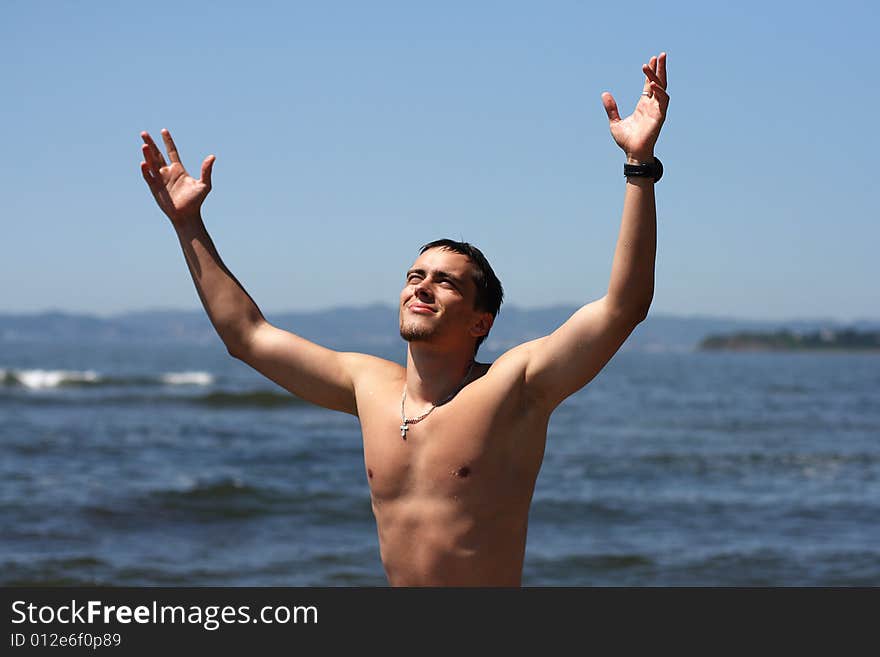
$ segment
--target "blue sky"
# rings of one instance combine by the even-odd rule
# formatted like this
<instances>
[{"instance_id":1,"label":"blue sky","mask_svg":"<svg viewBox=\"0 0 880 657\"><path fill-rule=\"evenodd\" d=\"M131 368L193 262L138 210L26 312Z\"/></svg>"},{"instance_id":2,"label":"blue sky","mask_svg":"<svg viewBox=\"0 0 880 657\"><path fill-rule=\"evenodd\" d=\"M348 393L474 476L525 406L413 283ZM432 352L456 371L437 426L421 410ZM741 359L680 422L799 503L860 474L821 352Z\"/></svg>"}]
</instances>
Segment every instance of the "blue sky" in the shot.
<instances>
[{"instance_id":1,"label":"blue sky","mask_svg":"<svg viewBox=\"0 0 880 657\"><path fill-rule=\"evenodd\" d=\"M170 128L191 173L208 153L217 154L213 190L204 208L205 222L224 260L266 313L394 301L420 244L444 236L471 241L485 252L505 285L508 303L529 307L586 303L606 293L623 198L622 155L610 137L599 94L609 89L628 114L642 86L641 63L662 49L669 53L670 110L657 149L667 171L657 190L659 217L654 312L770 319L880 317L877 109L880 105L875 43L880 11L869 3L701 3L471 2L172 3L28 2L0 2L0 111L4 156L0 168L2 240L0 311L69 310L107 314L140 308L200 308L172 226L154 205L140 174L139 131Z\"/></svg>"}]
</instances>

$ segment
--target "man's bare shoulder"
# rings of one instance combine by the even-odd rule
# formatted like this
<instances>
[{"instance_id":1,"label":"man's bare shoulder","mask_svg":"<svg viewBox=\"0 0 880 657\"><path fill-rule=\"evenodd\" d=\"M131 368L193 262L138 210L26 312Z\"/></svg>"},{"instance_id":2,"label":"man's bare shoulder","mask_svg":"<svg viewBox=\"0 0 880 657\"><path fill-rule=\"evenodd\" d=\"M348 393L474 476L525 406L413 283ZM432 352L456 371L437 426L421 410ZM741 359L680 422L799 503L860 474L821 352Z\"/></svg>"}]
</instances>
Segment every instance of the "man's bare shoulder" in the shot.
<instances>
[{"instance_id":1,"label":"man's bare shoulder","mask_svg":"<svg viewBox=\"0 0 880 657\"><path fill-rule=\"evenodd\" d=\"M405 368L394 362L378 357L366 354L354 352L341 352L340 356L350 376L353 385L358 416L363 420L365 414L369 415L386 402L391 394L392 389L397 389L405 379Z\"/></svg>"},{"instance_id":2,"label":"man's bare shoulder","mask_svg":"<svg viewBox=\"0 0 880 657\"><path fill-rule=\"evenodd\" d=\"M340 357L356 386L368 381L383 380L397 380L403 378L405 374L405 369L397 363L372 355L355 352L341 352Z\"/></svg>"},{"instance_id":3,"label":"man's bare shoulder","mask_svg":"<svg viewBox=\"0 0 880 657\"><path fill-rule=\"evenodd\" d=\"M532 406L531 401L525 397L525 378L528 366L529 360L534 352L547 337L543 337L517 345L505 352L491 364L482 380L485 386L496 388L505 394L518 399L523 408Z\"/></svg>"},{"instance_id":4,"label":"man's bare shoulder","mask_svg":"<svg viewBox=\"0 0 880 657\"><path fill-rule=\"evenodd\" d=\"M529 359L534 351L547 337L542 337L518 345L505 352L494 361L486 375L506 376L517 375L524 375Z\"/></svg>"}]
</instances>

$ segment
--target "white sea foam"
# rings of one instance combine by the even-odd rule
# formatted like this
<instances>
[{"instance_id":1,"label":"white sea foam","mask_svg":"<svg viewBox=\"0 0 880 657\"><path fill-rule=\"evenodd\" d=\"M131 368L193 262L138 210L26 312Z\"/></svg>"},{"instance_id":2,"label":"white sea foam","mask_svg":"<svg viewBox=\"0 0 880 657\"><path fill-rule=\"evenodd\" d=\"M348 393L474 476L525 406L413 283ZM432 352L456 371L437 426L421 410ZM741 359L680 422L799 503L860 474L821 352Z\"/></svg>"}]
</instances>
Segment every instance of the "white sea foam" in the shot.
<instances>
[{"instance_id":1,"label":"white sea foam","mask_svg":"<svg viewBox=\"0 0 880 657\"><path fill-rule=\"evenodd\" d=\"M28 388L35 389L53 388L68 383L93 383L99 380L98 374L93 370L82 371L28 369L26 370L12 370L8 372L22 385ZM6 374L4 370L4 379Z\"/></svg>"},{"instance_id":2,"label":"white sea foam","mask_svg":"<svg viewBox=\"0 0 880 657\"><path fill-rule=\"evenodd\" d=\"M205 386L210 385L214 382L214 378L210 373L199 371L189 371L185 372L177 372L167 373L161 376L161 381L166 384L171 385L201 385Z\"/></svg>"}]
</instances>

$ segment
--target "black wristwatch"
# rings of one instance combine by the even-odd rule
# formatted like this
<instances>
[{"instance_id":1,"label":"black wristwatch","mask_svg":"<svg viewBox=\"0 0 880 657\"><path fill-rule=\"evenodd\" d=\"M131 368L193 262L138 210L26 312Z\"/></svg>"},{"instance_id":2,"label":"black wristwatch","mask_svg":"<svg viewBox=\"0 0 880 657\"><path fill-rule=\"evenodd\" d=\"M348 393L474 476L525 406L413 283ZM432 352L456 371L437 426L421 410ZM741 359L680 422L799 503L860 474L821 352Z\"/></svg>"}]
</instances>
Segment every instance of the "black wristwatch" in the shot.
<instances>
[{"instance_id":1,"label":"black wristwatch","mask_svg":"<svg viewBox=\"0 0 880 657\"><path fill-rule=\"evenodd\" d=\"M653 163L647 164L624 164L624 177L651 177L655 183L659 181L663 174L663 166L660 160L655 155Z\"/></svg>"}]
</instances>

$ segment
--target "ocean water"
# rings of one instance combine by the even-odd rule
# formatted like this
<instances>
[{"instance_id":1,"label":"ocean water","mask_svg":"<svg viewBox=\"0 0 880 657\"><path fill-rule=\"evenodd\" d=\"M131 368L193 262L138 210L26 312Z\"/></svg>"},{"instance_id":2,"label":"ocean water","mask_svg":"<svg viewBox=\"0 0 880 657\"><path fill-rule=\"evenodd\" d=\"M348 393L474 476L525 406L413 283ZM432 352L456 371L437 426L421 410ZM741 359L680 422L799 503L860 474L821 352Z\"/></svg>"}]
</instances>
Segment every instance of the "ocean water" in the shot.
<instances>
[{"instance_id":1,"label":"ocean water","mask_svg":"<svg viewBox=\"0 0 880 657\"><path fill-rule=\"evenodd\" d=\"M0 343L0 585L385 586L356 418L306 405L228 356L222 345ZM880 585L880 354L652 353L622 351L589 386L567 400L554 414L531 512L523 585L747 586ZM404 343L391 354L379 354L401 361Z\"/></svg>"}]
</instances>

